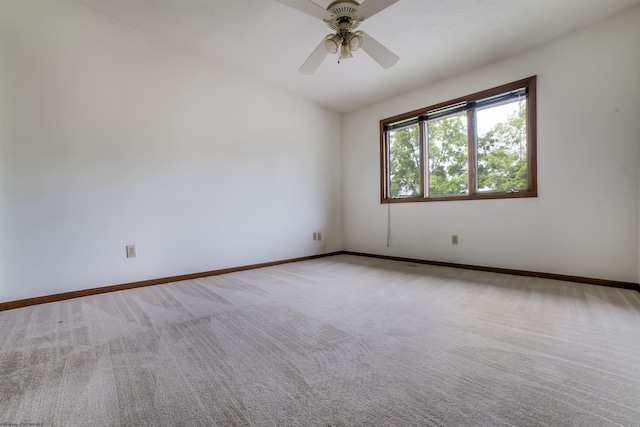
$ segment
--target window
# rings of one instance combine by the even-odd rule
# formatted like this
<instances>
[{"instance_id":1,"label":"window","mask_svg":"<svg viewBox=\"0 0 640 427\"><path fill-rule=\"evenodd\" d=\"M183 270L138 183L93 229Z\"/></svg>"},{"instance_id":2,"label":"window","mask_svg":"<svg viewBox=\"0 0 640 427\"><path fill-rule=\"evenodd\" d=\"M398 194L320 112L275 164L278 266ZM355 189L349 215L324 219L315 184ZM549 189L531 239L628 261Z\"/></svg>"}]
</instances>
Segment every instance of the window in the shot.
<instances>
[{"instance_id":1,"label":"window","mask_svg":"<svg viewBox=\"0 0 640 427\"><path fill-rule=\"evenodd\" d=\"M536 154L536 76L430 107L387 119L381 121L381 199L383 203L429 201L531 197L537 197Z\"/></svg>"}]
</instances>

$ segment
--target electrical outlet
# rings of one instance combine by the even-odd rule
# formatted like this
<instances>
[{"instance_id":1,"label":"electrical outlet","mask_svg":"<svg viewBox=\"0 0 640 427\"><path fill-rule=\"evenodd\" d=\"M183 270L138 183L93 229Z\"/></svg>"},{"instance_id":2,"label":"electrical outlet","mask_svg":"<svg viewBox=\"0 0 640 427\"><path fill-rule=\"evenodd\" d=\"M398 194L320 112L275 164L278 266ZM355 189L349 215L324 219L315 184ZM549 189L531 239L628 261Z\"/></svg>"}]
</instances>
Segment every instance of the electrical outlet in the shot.
<instances>
[{"instance_id":1,"label":"electrical outlet","mask_svg":"<svg viewBox=\"0 0 640 427\"><path fill-rule=\"evenodd\" d=\"M136 257L136 249L135 245L127 245L126 248L126 252L127 258L131 258Z\"/></svg>"},{"instance_id":2,"label":"electrical outlet","mask_svg":"<svg viewBox=\"0 0 640 427\"><path fill-rule=\"evenodd\" d=\"M318 232L317 235L317 240L320 241L322 240L322 236L321 232Z\"/></svg>"},{"instance_id":3,"label":"electrical outlet","mask_svg":"<svg viewBox=\"0 0 640 427\"><path fill-rule=\"evenodd\" d=\"M317 234L315 231L313 234L313 239L314 241L318 240L317 235Z\"/></svg>"},{"instance_id":4,"label":"electrical outlet","mask_svg":"<svg viewBox=\"0 0 640 427\"><path fill-rule=\"evenodd\" d=\"M451 241L452 245L458 245L458 235L452 235L451 237Z\"/></svg>"}]
</instances>

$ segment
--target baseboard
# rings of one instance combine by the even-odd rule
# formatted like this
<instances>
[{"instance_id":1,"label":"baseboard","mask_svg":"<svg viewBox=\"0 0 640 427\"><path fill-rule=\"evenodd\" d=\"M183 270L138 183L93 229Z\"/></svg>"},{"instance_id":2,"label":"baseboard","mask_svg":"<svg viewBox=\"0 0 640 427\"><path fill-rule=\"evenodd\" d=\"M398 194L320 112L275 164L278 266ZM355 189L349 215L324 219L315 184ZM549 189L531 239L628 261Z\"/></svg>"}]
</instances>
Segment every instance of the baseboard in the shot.
<instances>
[{"instance_id":1,"label":"baseboard","mask_svg":"<svg viewBox=\"0 0 640 427\"><path fill-rule=\"evenodd\" d=\"M521 270L491 267L427 260L375 254L346 251L340 253L359 256L398 261L432 265L465 269L489 272L514 275L532 277L574 282L619 288L635 290L640 292L640 285L636 283L584 277L549 273Z\"/></svg>"},{"instance_id":2,"label":"baseboard","mask_svg":"<svg viewBox=\"0 0 640 427\"><path fill-rule=\"evenodd\" d=\"M481 266L428 260L393 256L347 251L336 251L328 253L275 261L208 271L197 273L166 277L128 283L68 292L7 302L0 302L0 311L59 301L117 291L181 281L225 274L297 262L344 254L349 255L423 264L465 269L513 275L542 278L635 290L640 292L640 285L636 283L558 274L521 270Z\"/></svg>"},{"instance_id":3,"label":"baseboard","mask_svg":"<svg viewBox=\"0 0 640 427\"><path fill-rule=\"evenodd\" d=\"M327 257L344 253L343 251L333 252L270 262L241 266L189 274L160 278L122 284L80 290L50 295L0 303L0 311L59 301L117 291L162 284L225 274L297 262Z\"/></svg>"}]
</instances>

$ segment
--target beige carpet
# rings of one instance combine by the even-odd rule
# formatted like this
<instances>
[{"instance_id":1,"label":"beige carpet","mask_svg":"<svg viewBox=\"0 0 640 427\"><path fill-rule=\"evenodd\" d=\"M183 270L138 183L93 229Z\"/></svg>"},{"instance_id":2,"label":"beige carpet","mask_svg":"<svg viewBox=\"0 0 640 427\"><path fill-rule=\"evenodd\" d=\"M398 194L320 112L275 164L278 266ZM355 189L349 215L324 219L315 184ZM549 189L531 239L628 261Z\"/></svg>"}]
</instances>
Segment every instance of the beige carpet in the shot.
<instances>
[{"instance_id":1,"label":"beige carpet","mask_svg":"<svg viewBox=\"0 0 640 427\"><path fill-rule=\"evenodd\" d=\"M635 291L503 275L340 255L333 257L191 281L132 290L13 310L0 313L0 423L36 423L59 426L368 426L477 426L500 425L535 426L640 426L640 293Z\"/></svg>"}]
</instances>

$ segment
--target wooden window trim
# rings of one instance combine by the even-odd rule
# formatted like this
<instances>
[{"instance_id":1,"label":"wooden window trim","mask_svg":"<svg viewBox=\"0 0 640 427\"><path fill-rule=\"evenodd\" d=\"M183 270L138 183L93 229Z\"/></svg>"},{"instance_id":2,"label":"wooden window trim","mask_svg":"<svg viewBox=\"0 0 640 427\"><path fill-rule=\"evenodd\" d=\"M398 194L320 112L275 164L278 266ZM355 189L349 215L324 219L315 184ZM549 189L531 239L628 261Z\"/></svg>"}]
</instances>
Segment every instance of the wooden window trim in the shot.
<instances>
[{"instance_id":1,"label":"wooden window trim","mask_svg":"<svg viewBox=\"0 0 640 427\"><path fill-rule=\"evenodd\" d=\"M446 201L475 200L507 199L537 197L537 99L536 75L527 78L451 100L384 119L380 121L380 199L382 204L391 203L435 202ZM428 167L424 150L425 142L421 141L420 155L421 167L421 196L389 198L389 143L385 125L425 115L429 112L452 105L464 102L468 103L522 88L528 86L527 101L527 165L529 189L513 193L501 191L491 192L476 192L476 169L477 137L474 132L469 131L469 139L475 139L468 142L469 152L468 160L469 194L431 197L426 196L428 181ZM475 109L468 109L467 114L468 130L472 129L476 118ZM425 122L420 121L421 131Z\"/></svg>"},{"instance_id":2,"label":"wooden window trim","mask_svg":"<svg viewBox=\"0 0 640 427\"><path fill-rule=\"evenodd\" d=\"M425 148L429 142L424 140L426 135L425 128L427 125L425 121L419 122L420 134L420 157L421 179L421 184L420 198L425 198L428 193L429 180L428 173L428 160Z\"/></svg>"}]
</instances>

